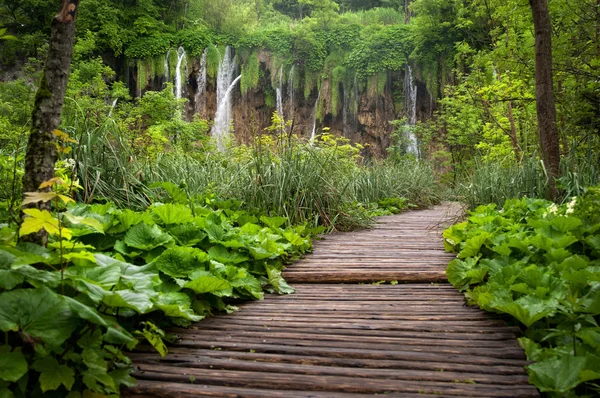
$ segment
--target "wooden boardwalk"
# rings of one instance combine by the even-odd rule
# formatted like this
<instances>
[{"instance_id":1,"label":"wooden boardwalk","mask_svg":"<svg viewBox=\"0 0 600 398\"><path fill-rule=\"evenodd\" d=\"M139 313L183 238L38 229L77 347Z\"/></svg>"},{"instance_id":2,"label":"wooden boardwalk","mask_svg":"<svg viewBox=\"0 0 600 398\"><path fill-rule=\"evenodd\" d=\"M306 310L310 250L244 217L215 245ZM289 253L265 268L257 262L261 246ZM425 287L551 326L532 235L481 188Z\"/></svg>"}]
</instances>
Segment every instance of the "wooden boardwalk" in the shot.
<instances>
[{"instance_id":1,"label":"wooden boardwalk","mask_svg":"<svg viewBox=\"0 0 600 398\"><path fill-rule=\"evenodd\" d=\"M315 244L315 252L290 268L284 275L297 289L297 294L286 296L269 296L263 301L244 304L236 314L209 318L190 329L173 330L182 338L170 348L167 358L143 350L131 355L139 370L136 376L140 385L123 393L130 397L354 397L376 395L411 397L456 396L492 397L539 397L536 389L527 383L525 355L516 340L517 330L496 317L465 306L463 296L445 281L444 270L452 256L444 253L440 233L441 224L455 218L457 207L447 204L430 210L409 212L398 216L382 217L374 230L330 236ZM401 281L397 284L349 284L347 283L384 281Z\"/></svg>"}]
</instances>

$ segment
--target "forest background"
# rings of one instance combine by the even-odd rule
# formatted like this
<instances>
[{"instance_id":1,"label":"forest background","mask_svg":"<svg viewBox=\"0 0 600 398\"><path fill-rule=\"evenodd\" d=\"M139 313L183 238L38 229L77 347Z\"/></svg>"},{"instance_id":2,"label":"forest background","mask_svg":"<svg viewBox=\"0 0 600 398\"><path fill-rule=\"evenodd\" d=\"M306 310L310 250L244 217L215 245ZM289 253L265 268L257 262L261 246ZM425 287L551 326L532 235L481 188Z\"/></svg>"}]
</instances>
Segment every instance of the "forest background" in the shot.
<instances>
[{"instance_id":1,"label":"forest background","mask_svg":"<svg viewBox=\"0 0 600 398\"><path fill-rule=\"evenodd\" d=\"M50 0L0 1L0 276L0 328L5 334L0 365L0 394L27 396L94 394L107 396L132 383L126 350L143 339L165 354L163 325L188 325L215 311L233 311L234 300L261 299L263 291L292 292L280 275L285 264L311 249L310 238L322 228L344 230L368 226L374 216L435 203L445 197L459 198L472 207L492 203L446 233L447 249L459 252L459 259L448 268L449 279L481 308L512 315L528 336L520 342L537 365L530 368L531 381L548 394L589 394L594 391L600 354L597 190L585 188L598 184L600 132L600 6L596 0L550 1L554 80L560 160L557 205L538 198L551 196L551 178L541 155L536 106L535 31L529 2L521 0L427 0L403 1L85 0L79 5L75 46L61 124L56 133L56 177L45 185L48 211L23 210L27 216L21 225L23 163L36 92L49 47L50 24L59 6ZM236 135L227 152L219 152L210 138L212 116L193 111L198 76L187 75L187 95L178 95L179 47L187 54L184 67L193 72L204 57L207 84L215 86L227 49L235 54L236 70L241 73L237 102L259 95L270 124L246 123L251 136ZM366 134L347 136L334 122L359 111L365 103L374 103L376 115L387 103L389 111L376 151ZM319 129L313 141L310 126L300 128L278 110L277 90L282 91L282 73L296 94L297 108L309 107ZM50 237L46 248L20 239L44 229ZM411 113L409 85L417 86L418 113ZM29 323L18 315L30 310L37 322ZM39 202L42 197L26 193L25 204ZM548 376L564 372L560 384ZM50 307L35 313L41 301ZM411 148L413 134L419 147Z\"/></svg>"}]
</instances>

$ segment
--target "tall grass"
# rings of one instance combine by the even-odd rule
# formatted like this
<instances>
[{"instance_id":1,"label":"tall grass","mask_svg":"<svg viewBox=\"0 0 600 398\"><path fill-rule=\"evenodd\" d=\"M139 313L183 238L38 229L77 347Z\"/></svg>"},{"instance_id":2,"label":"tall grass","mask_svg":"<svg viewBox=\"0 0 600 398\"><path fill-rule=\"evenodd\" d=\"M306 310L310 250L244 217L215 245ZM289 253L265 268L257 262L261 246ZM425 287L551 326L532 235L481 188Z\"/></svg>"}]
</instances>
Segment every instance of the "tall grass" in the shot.
<instances>
[{"instance_id":1,"label":"tall grass","mask_svg":"<svg viewBox=\"0 0 600 398\"><path fill-rule=\"evenodd\" d=\"M127 135L112 118L104 118L100 121L86 117L83 113L70 118L65 124L69 126L66 130L79 142L74 148L72 156L76 163L75 171L83 188L81 192L81 201L90 202L103 198L109 199L122 207L141 209L149 204L148 190L140 179L141 166L134 159L130 144L126 139Z\"/></svg>"},{"instance_id":2,"label":"tall grass","mask_svg":"<svg viewBox=\"0 0 600 398\"><path fill-rule=\"evenodd\" d=\"M295 141L274 147L259 145L242 150L237 156L213 154L201 160L179 155L164 155L156 164L147 166L143 172L147 183L162 181L180 182L184 180L190 195L212 192L223 198L237 199L250 209L261 209L272 215L287 216L292 224L307 223L345 230L368 226L372 220L367 214L356 211L359 203L373 203L386 198L404 197L416 205L426 206L439 201L439 190L432 169L426 165L408 161L399 163L383 162L361 167L347 152L347 146L314 147Z\"/></svg>"},{"instance_id":3,"label":"tall grass","mask_svg":"<svg viewBox=\"0 0 600 398\"><path fill-rule=\"evenodd\" d=\"M504 164L496 162L490 162L476 161L472 173L465 176L456 191L458 198L468 204L471 209L483 204L495 203L501 206L508 198L519 198L523 197L544 198L548 196L548 177L543 162L534 156L523 160L521 164ZM590 152L582 156L573 153L561 160L561 176L557 185L560 190L560 202L572 197L581 195L585 187L593 186L600 183L600 160Z\"/></svg>"}]
</instances>

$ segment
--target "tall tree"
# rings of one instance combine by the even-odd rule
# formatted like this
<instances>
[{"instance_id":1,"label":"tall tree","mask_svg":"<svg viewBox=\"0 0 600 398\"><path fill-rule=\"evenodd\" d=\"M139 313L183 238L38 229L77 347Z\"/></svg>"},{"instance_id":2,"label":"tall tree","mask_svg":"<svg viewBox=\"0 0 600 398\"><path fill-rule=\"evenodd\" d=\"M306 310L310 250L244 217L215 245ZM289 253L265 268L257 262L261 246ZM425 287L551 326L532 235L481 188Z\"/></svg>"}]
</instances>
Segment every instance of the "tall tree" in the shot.
<instances>
[{"instance_id":1,"label":"tall tree","mask_svg":"<svg viewBox=\"0 0 600 398\"><path fill-rule=\"evenodd\" d=\"M556 109L553 85L552 58L552 37L551 24L548 6L548 0L529 0L532 11L535 33L536 65L536 101L538 125L538 133L542 156L550 181L550 198L554 200L557 196L556 180L560 175L560 155L559 138L556 120Z\"/></svg>"},{"instance_id":2,"label":"tall tree","mask_svg":"<svg viewBox=\"0 0 600 398\"><path fill-rule=\"evenodd\" d=\"M75 30L75 21L79 5L79 0L62 0L60 11L52 21L48 55L39 88L36 94L32 117L32 124L25 159L25 173L23 179L23 192L33 192L38 190L42 182L50 180L54 177L54 168L57 158L57 154L55 130L59 127L64 98L69 76ZM39 243L44 243L48 236L40 235L33 239ZM49 209L50 202L39 202L37 207Z\"/></svg>"}]
</instances>

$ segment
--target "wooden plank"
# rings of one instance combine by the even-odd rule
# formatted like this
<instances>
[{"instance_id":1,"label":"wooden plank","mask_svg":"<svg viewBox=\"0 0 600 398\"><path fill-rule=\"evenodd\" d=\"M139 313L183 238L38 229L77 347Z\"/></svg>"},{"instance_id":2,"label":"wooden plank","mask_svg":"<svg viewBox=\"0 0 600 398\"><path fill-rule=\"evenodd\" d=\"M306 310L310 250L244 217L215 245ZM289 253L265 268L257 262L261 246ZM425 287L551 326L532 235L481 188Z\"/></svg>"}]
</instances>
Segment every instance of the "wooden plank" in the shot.
<instances>
[{"instance_id":1,"label":"wooden plank","mask_svg":"<svg viewBox=\"0 0 600 398\"><path fill-rule=\"evenodd\" d=\"M334 334L338 336L353 336L357 339L370 336L379 337L415 337L414 331L389 331L357 329L338 329L314 327L310 328L298 328L272 327L260 325L249 325L241 329L233 329L239 331L255 331L263 334L268 333L274 333L289 332L302 333L306 335L317 334L315 335L336 333ZM515 333L500 328L494 333L472 333L468 332L456 333L438 332L428 331L418 334L422 337L431 340L439 339L444 340L466 340L485 346L488 342L495 341L515 340ZM171 330L174 334L191 333L203 333L203 331L218 331L222 334L232 332L230 326L217 323L210 325L203 324L202 328L198 326L187 329L181 329L175 328Z\"/></svg>"},{"instance_id":2,"label":"wooden plank","mask_svg":"<svg viewBox=\"0 0 600 398\"><path fill-rule=\"evenodd\" d=\"M335 357L288 354L285 355L254 352L230 351L217 350L180 348L176 347L170 349L168 356L164 358L157 356L152 347L140 346L140 351L130 355L135 362L138 358L142 362L152 361L154 363L166 362L171 363L192 362L198 358L219 358L236 359L257 362L263 362L287 364L312 365L325 367L338 366L352 368L404 370L408 369L441 372L449 371L496 375L511 375L516 376L524 374L523 369L510 365L487 365L464 363L450 363L432 361L424 362L418 362L402 360L376 360L361 358ZM143 349L150 351L144 354Z\"/></svg>"},{"instance_id":3,"label":"wooden plank","mask_svg":"<svg viewBox=\"0 0 600 398\"><path fill-rule=\"evenodd\" d=\"M173 398L196 397L247 398L262 398L266 397L279 398L307 398L305 397L325 398L372 397L372 394L351 394L332 392L311 392L309 396L305 391L241 388L222 386L218 386L202 384L164 382L158 381L143 380L134 388L124 391L123 397L142 398ZM412 397L417 398L423 397L423 395L412 395ZM427 395L426 396L433 397L433 395Z\"/></svg>"},{"instance_id":4,"label":"wooden plank","mask_svg":"<svg viewBox=\"0 0 600 398\"><path fill-rule=\"evenodd\" d=\"M312 338L311 340L287 338L272 334L261 337L219 336L212 335L208 342L205 335L185 335L174 345L181 346L189 346L206 348L217 347L248 347L256 350L255 346L265 347L264 345L276 346L307 347L311 349L320 347L337 349L369 350L372 354L378 351L393 352L400 350L404 353L419 353L423 352L439 354L466 355L475 355L480 357L510 359L526 359L522 349L519 345L491 346L481 347L450 345L433 345L420 341L388 343L380 342L337 341L333 339L320 339Z\"/></svg>"},{"instance_id":5,"label":"wooden plank","mask_svg":"<svg viewBox=\"0 0 600 398\"><path fill-rule=\"evenodd\" d=\"M239 330L224 332L221 330L204 330L200 333L196 330L182 330L177 333L183 338L195 338L212 339L209 341L217 341L214 339L221 338L231 339L234 338L263 338L266 336L274 336L285 339L294 340L317 341L338 341L350 343L355 343L357 340L356 336L336 334L332 332L319 334L300 332L293 330L278 331L270 330L266 335L264 330L257 331L255 330ZM374 336L362 335L359 340L362 344L368 342L376 345L381 343L394 344L397 346L408 345L448 346L457 347L481 347L481 341L473 341L461 339L452 339L452 335L442 339L435 339L428 336L420 336L417 339L414 335L394 336ZM508 344L505 340L491 341L487 341L484 347L497 348L508 348L506 347L520 348L513 335L511 340Z\"/></svg>"},{"instance_id":6,"label":"wooden plank","mask_svg":"<svg viewBox=\"0 0 600 398\"><path fill-rule=\"evenodd\" d=\"M309 272L287 273L283 274L286 280L291 283L298 282L318 281L318 283L365 283L379 281L388 281L411 282L417 283L426 282L442 282L447 280L445 273L439 272L433 272L429 273L423 272L412 272L404 273L401 271L389 271L391 272L361 273L352 274L348 273L341 274L333 272Z\"/></svg>"},{"instance_id":7,"label":"wooden plank","mask_svg":"<svg viewBox=\"0 0 600 398\"><path fill-rule=\"evenodd\" d=\"M287 373L311 375L335 375L365 378L382 378L394 380L422 381L434 381L453 382L457 380L471 380L479 384L528 385L528 375L492 375L488 373L470 372L463 372L451 370L422 370L404 369L400 371L396 369L374 369L359 367L321 366L305 364L297 364L274 362L276 363L245 360L223 357L174 357L168 360L163 360L154 356L135 356L136 362L141 365L150 364L201 369L231 370L276 373Z\"/></svg>"},{"instance_id":8,"label":"wooden plank","mask_svg":"<svg viewBox=\"0 0 600 398\"><path fill-rule=\"evenodd\" d=\"M528 397L535 396L530 389L525 386L515 385L503 385L497 384L493 386L486 385L472 384L467 380L461 380L447 383L422 381L414 382L403 380L377 379L373 378L361 379L345 376L313 375L291 374L288 378L280 374L272 374L260 372L222 371L221 370L158 366L146 364L141 372L135 374L136 378L171 382L176 381L187 383L193 382L222 385L232 387L269 388L277 390L281 389L292 390L309 390L360 393L381 394L392 392L419 394L419 392L457 396L522 397Z\"/></svg>"}]
</instances>

